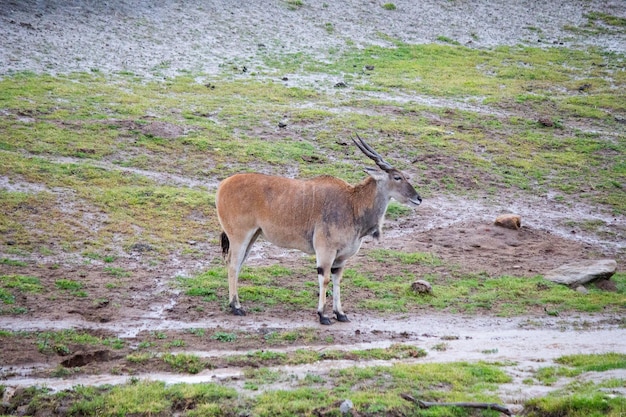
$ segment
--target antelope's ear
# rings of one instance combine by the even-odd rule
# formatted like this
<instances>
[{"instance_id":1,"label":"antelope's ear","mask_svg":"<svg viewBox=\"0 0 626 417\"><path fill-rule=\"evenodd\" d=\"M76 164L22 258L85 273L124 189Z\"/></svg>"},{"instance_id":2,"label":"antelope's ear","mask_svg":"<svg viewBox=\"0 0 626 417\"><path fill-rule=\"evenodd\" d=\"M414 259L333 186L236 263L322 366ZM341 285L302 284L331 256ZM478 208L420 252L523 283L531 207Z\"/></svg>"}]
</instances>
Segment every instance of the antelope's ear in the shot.
<instances>
[{"instance_id":1,"label":"antelope's ear","mask_svg":"<svg viewBox=\"0 0 626 417\"><path fill-rule=\"evenodd\" d=\"M364 171L373 178L378 181L380 181L386 178L387 177L387 173L380 169L373 167L366 167L365 166Z\"/></svg>"}]
</instances>

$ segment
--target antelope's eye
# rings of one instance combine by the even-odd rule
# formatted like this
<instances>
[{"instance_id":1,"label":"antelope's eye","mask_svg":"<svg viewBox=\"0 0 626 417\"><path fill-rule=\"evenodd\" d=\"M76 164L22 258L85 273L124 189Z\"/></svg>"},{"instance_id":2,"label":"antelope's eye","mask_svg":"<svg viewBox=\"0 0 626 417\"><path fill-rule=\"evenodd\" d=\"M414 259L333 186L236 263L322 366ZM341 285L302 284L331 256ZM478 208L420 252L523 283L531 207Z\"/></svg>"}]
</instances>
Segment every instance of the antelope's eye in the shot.
<instances>
[{"instance_id":1,"label":"antelope's eye","mask_svg":"<svg viewBox=\"0 0 626 417\"><path fill-rule=\"evenodd\" d=\"M395 181L401 181L402 179L402 177L398 175L395 175L394 178Z\"/></svg>"}]
</instances>

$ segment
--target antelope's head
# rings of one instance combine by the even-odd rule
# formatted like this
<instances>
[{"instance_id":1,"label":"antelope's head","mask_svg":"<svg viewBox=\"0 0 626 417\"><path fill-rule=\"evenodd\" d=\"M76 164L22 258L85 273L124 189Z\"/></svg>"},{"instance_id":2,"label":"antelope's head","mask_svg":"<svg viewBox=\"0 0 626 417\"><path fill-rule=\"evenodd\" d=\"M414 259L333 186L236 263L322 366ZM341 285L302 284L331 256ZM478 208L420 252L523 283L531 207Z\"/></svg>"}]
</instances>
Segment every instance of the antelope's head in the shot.
<instances>
[{"instance_id":1,"label":"antelope's head","mask_svg":"<svg viewBox=\"0 0 626 417\"><path fill-rule=\"evenodd\" d=\"M403 173L384 160L380 155L357 134L355 138L351 138L357 147L367 156L375 162L379 169L371 167L365 168L366 172L380 184L384 185L390 197L403 204L413 207L417 207L421 203L422 199Z\"/></svg>"}]
</instances>

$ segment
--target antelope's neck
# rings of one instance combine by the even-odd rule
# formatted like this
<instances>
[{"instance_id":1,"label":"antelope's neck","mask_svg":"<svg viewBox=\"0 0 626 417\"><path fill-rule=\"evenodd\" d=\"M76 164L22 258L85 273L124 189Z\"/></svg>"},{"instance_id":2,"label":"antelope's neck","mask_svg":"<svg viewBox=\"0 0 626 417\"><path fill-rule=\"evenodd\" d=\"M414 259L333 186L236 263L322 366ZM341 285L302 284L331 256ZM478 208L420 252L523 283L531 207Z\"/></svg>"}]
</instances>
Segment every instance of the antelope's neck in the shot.
<instances>
[{"instance_id":1,"label":"antelope's neck","mask_svg":"<svg viewBox=\"0 0 626 417\"><path fill-rule=\"evenodd\" d=\"M354 204L355 209L354 213L356 222L360 225L360 237L371 235L378 239L380 234L385 212L390 198L381 188L373 178L369 177L355 186Z\"/></svg>"}]
</instances>

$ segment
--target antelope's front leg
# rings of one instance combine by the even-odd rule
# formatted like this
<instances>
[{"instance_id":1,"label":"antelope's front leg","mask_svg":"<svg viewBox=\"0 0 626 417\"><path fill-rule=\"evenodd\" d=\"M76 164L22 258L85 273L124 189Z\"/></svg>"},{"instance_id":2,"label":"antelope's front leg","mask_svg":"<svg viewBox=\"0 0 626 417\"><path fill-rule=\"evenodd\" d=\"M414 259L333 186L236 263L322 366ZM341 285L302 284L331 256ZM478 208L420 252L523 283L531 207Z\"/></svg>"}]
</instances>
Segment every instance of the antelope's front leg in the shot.
<instances>
[{"instance_id":1,"label":"antelope's front leg","mask_svg":"<svg viewBox=\"0 0 626 417\"><path fill-rule=\"evenodd\" d=\"M350 321L347 316L343 311L341 304L341 294L340 287L343 271L343 266L338 267L333 267L331 270L333 285L333 311L336 317L338 322L348 322Z\"/></svg>"},{"instance_id":2,"label":"antelope's front leg","mask_svg":"<svg viewBox=\"0 0 626 417\"><path fill-rule=\"evenodd\" d=\"M317 269L319 285L319 299L317 312L319 317L320 323L323 325L331 325L332 323L328 317L324 315L324 311L326 300L326 296L328 285L330 281L330 268L328 267L326 268L317 266Z\"/></svg>"}]
</instances>

